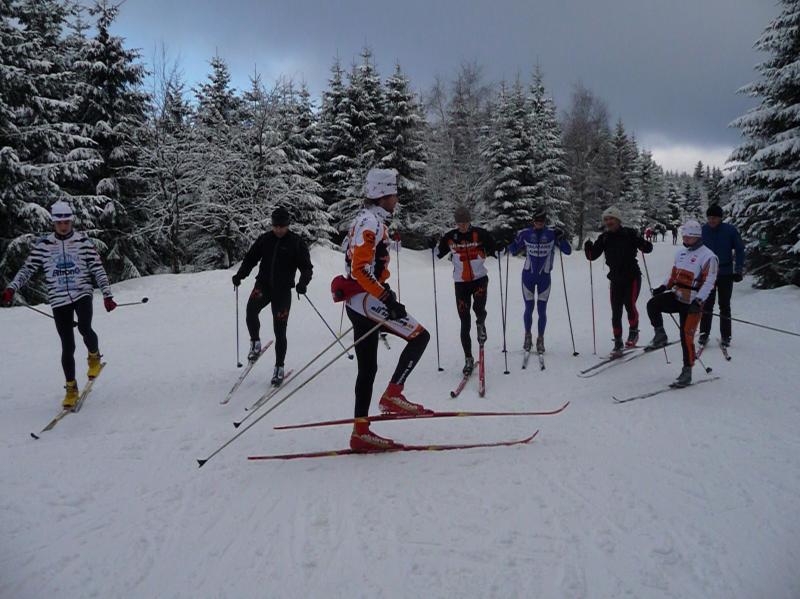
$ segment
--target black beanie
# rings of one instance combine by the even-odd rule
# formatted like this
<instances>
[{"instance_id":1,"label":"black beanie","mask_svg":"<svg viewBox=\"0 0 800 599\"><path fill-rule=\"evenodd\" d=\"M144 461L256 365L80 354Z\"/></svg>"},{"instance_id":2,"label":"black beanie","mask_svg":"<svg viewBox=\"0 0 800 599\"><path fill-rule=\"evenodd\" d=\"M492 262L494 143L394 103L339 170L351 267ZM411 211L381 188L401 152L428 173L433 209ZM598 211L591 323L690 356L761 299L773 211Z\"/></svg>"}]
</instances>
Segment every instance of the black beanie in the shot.
<instances>
[{"instance_id":1,"label":"black beanie","mask_svg":"<svg viewBox=\"0 0 800 599\"><path fill-rule=\"evenodd\" d=\"M718 217L722 218L724 214L722 209L717 203L708 207L706 214L708 216Z\"/></svg>"},{"instance_id":2,"label":"black beanie","mask_svg":"<svg viewBox=\"0 0 800 599\"><path fill-rule=\"evenodd\" d=\"M282 227L289 226L290 222L290 215L286 208L282 207L277 207L272 213L271 218L273 226L280 226Z\"/></svg>"}]
</instances>

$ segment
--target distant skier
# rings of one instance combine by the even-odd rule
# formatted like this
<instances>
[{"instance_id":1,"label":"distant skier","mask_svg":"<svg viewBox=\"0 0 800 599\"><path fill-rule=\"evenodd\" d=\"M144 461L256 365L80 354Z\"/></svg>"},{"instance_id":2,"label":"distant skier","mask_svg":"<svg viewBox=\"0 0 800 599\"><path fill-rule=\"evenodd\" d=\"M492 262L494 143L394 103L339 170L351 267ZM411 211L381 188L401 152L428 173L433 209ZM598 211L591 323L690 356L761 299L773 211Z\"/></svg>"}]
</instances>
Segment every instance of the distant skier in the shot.
<instances>
[{"instance_id":1,"label":"distant skier","mask_svg":"<svg viewBox=\"0 0 800 599\"><path fill-rule=\"evenodd\" d=\"M678 230L676 225L672 224L670 229L672 234L672 243L673 245L677 245L678 234Z\"/></svg>"},{"instance_id":2,"label":"distant skier","mask_svg":"<svg viewBox=\"0 0 800 599\"><path fill-rule=\"evenodd\" d=\"M305 294L313 274L313 268L308 247L301 237L290 230L290 214L284 207L278 207L271 213L272 231L260 235L247 252L236 274L232 276L233 286L238 287L256 265L260 264L254 287L249 298L246 311L246 322L251 341L248 359L252 362L260 357L261 351L259 313L271 303L275 340L275 364L271 383L276 386L282 383L285 375L284 364L288 344L286 336L291 305L292 287L301 295ZM299 269L300 278L295 287L295 276Z\"/></svg>"},{"instance_id":3,"label":"distant skier","mask_svg":"<svg viewBox=\"0 0 800 599\"><path fill-rule=\"evenodd\" d=\"M465 357L464 375L471 374L474 369L475 363L472 353L470 307L475 312L478 345L483 345L487 338L485 322L487 314L486 310L488 286L488 274L485 262L487 256L495 256L496 248L495 240L489 232L482 228L472 226L470 210L462 206L455 209L454 218L457 228L446 233L438 243L438 259L451 253L457 310L461 322L460 333L461 342Z\"/></svg>"},{"instance_id":4,"label":"distant skier","mask_svg":"<svg viewBox=\"0 0 800 599\"><path fill-rule=\"evenodd\" d=\"M385 450L398 446L394 441L377 435L371 431L367 420L377 368L377 358L380 329L407 341L390 382L380 400L379 406L382 412L405 414L431 413L421 405L408 401L402 392L407 379L419 361L430 339L430 333L409 315L388 284L389 242L386 222L392 215L398 203L397 186L397 172L393 169L371 169L367 175L365 185L366 205L355 218L348 234L346 260L348 276L337 276L332 283L332 291L335 301L346 301L347 313L353 325L354 338L359 339L368 333L377 323L385 321L382 327L355 346L358 368L355 390L355 421L350 441L351 450L364 452Z\"/></svg>"},{"instance_id":5,"label":"distant skier","mask_svg":"<svg viewBox=\"0 0 800 599\"><path fill-rule=\"evenodd\" d=\"M614 337L614 345L612 356L619 356L625 347L635 347L639 338L639 315L636 304L640 292L642 275L637 258L638 250L649 254L653 249L652 243L642 238L633 228L623 227L621 212L615 207L609 207L603 214L603 220L606 230L594 242L587 240L584 245L585 255L590 260L595 260L604 254L609 270L608 277L610 281L610 298L612 310L612 325ZM629 334L624 346L622 339L622 318L623 306L627 312L629 325Z\"/></svg>"},{"instance_id":6,"label":"distant skier","mask_svg":"<svg viewBox=\"0 0 800 599\"><path fill-rule=\"evenodd\" d=\"M551 272L553 267L556 247L565 254L570 255L573 250L561 230L546 227L546 213L540 209L534 216L532 226L519 232L507 249L511 254L516 255L524 251L526 258L522 273L522 291L525 307L523 317L525 332L523 348L528 353L532 348L532 318L534 307L538 307L538 315L536 349L540 354L545 352L544 335L547 322L547 304L551 288Z\"/></svg>"},{"instance_id":7,"label":"distant skier","mask_svg":"<svg viewBox=\"0 0 800 599\"><path fill-rule=\"evenodd\" d=\"M704 245L716 254L719 261L719 270L715 287L710 293L704 305L704 312L700 327L699 343L706 346L710 333L717 293L719 298L721 345L725 347L730 346L732 333L731 308L731 300L734 282L742 282L745 253L744 245L737 229L733 225L722 222L724 210L718 205L711 205L707 211L707 223L702 226L702 236Z\"/></svg>"},{"instance_id":8,"label":"distant skier","mask_svg":"<svg viewBox=\"0 0 800 599\"><path fill-rule=\"evenodd\" d=\"M662 313L679 314L680 318L681 342L683 353L683 369L673 386L684 387L692 383L692 369L696 356L694 345L694 336L701 317L704 304L715 285L718 269L718 258L703 242L701 225L693 220L684 224L681 231L683 239L683 247L678 250L671 272L662 285L653 290L653 296L647 304L647 312L655 331L654 337L647 349L652 350L664 347L669 341L663 325Z\"/></svg>"},{"instance_id":9,"label":"distant skier","mask_svg":"<svg viewBox=\"0 0 800 599\"><path fill-rule=\"evenodd\" d=\"M51 208L51 218L55 232L37 240L28 259L2 294L2 306L7 307L12 305L15 292L21 289L41 268L44 272L49 301L62 348L61 361L66 381L66 392L62 404L64 408L74 408L79 398L79 391L76 379L74 354L76 349L73 326L74 318L78 318L78 329L88 350L88 378L93 379L99 375L101 368L101 359L97 334L92 330L93 304L93 279L100 288L104 297L104 306L107 312L113 311L117 306L113 299L108 278L94 244L85 235L73 229L74 214L69 204L63 201L56 201Z\"/></svg>"}]
</instances>

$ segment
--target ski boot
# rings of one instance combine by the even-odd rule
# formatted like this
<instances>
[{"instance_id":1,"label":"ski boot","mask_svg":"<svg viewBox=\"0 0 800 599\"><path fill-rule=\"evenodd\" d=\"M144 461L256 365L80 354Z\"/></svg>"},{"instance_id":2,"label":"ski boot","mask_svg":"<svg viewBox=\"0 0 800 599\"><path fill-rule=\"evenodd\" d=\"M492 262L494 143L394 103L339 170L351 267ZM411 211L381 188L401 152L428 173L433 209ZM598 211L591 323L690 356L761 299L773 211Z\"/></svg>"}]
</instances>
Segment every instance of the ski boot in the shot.
<instances>
[{"instance_id":1,"label":"ski boot","mask_svg":"<svg viewBox=\"0 0 800 599\"><path fill-rule=\"evenodd\" d=\"M393 440L379 436L372 432L369 427L369 421L365 418L356 418L350 440L350 447L353 451L361 453L385 451L395 448L402 447L402 445L395 443Z\"/></svg>"},{"instance_id":2,"label":"ski boot","mask_svg":"<svg viewBox=\"0 0 800 599\"><path fill-rule=\"evenodd\" d=\"M484 345L487 339L487 336L485 323L476 323L477 335L477 340L479 345L482 346Z\"/></svg>"},{"instance_id":3,"label":"ski boot","mask_svg":"<svg viewBox=\"0 0 800 599\"><path fill-rule=\"evenodd\" d=\"M637 345L639 338L639 332L638 328L630 328L628 338L625 344L625 348L633 348Z\"/></svg>"},{"instance_id":4,"label":"ski boot","mask_svg":"<svg viewBox=\"0 0 800 599\"><path fill-rule=\"evenodd\" d=\"M90 380L96 378L99 374L101 370L101 355L97 352L90 352L88 355L88 368L87 375Z\"/></svg>"},{"instance_id":5,"label":"ski boot","mask_svg":"<svg viewBox=\"0 0 800 599\"><path fill-rule=\"evenodd\" d=\"M525 335L523 346L523 350L526 352L530 352L532 348L532 336L530 332L526 332Z\"/></svg>"},{"instance_id":6,"label":"ski boot","mask_svg":"<svg viewBox=\"0 0 800 599\"><path fill-rule=\"evenodd\" d=\"M465 359L465 364L462 370L462 374L465 376L471 375L474 370L475 364L474 358L471 356Z\"/></svg>"},{"instance_id":7,"label":"ski boot","mask_svg":"<svg viewBox=\"0 0 800 599\"><path fill-rule=\"evenodd\" d=\"M248 362L254 363L260 356L262 349L261 345L260 340L251 340L250 345L250 349L248 355Z\"/></svg>"},{"instance_id":8,"label":"ski boot","mask_svg":"<svg viewBox=\"0 0 800 599\"><path fill-rule=\"evenodd\" d=\"M623 354L624 346L621 335L614 337L614 345L611 353L610 354L610 358L620 358Z\"/></svg>"},{"instance_id":9,"label":"ski boot","mask_svg":"<svg viewBox=\"0 0 800 599\"><path fill-rule=\"evenodd\" d=\"M649 345L644 349L647 351L651 351L665 347L668 343L668 338L663 326L655 328L655 334L652 340Z\"/></svg>"},{"instance_id":10,"label":"ski boot","mask_svg":"<svg viewBox=\"0 0 800 599\"><path fill-rule=\"evenodd\" d=\"M65 387L66 391L64 399L61 405L66 409L74 409L77 404L79 397L79 392L77 383L74 379L73 381L67 381Z\"/></svg>"},{"instance_id":11,"label":"ski boot","mask_svg":"<svg viewBox=\"0 0 800 599\"><path fill-rule=\"evenodd\" d=\"M545 353L545 349L543 336L538 336L536 340L536 350L538 354L543 354Z\"/></svg>"},{"instance_id":12,"label":"ski boot","mask_svg":"<svg viewBox=\"0 0 800 599\"><path fill-rule=\"evenodd\" d=\"M688 366L684 366L679 376L671 386L675 388L683 388L692 385L692 367Z\"/></svg>"},{"instance_id":13,"label":"ski boot","mask_svg":"<svg viewBox=\"0 0 800 599\"><path fill-rule=\"evenodd\" d=\"M709 333L703 332L701 332L698 340L698 344L702 347L704 347L707 345L709 338Z\"/></svg>"},{"instance_id":14,"label":"ski boot","mask_svg":"<svg viewBox=\"0 0 800 599\"><path fill-rule=\"evenodd\" d=\"M390 383L380 400L379 405L380 410L385 413L413 415L426 414L430 414L434 411L426 409L424 406L409 401L402 395L403 385Z\"/></svg>"},{"instance_id":15,"label":"ski boot","mask_svg":"<svg viewBox=\"0 0 800 599\"><path fill-rule=\"evenodd\" d=\"M272 377L271 382L272 386L279 387L283 383L285 375L283 366L275 366Z\"/></svg>"},{"instance_id":16,"label":"ski boot","mask_svg":"<svg viewBox=\"0 0 800 599\"><path fill-rule=\"evenodd\" d=\"M731 343L731 337L722 337L722 338L720 342L721 347L726 348L730 347Z\"/></svg>"}]
</instances>

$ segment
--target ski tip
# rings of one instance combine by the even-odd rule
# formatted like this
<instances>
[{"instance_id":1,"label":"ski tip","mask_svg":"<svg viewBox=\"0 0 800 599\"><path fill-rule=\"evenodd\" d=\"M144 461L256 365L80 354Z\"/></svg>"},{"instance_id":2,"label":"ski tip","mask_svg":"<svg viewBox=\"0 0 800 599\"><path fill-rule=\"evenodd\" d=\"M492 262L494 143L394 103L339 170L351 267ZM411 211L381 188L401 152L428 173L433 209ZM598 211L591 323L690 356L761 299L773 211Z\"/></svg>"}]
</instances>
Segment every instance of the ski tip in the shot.
<instances>
[{"instance_id":1,"label":"ski tip","mask_svg":"<svg viewBox=\"0 0 800 599\"><path fill-rule=\"evenodd\" d=\"M40 439L40 437L34 433L32 432L31 431L30 435L33 439L38 440Z\"/></svg>"},{"instance_id":2,"label":"ski tip","mask_svg":"<svg viewBox=\"0 0 800 599\"><path fill-rule=\"evenodd\" d=\"M197 460L198 464L198 468L199 468L203 467L208 460L206 459L199 459Z\"/></svg>"}]
</instances>

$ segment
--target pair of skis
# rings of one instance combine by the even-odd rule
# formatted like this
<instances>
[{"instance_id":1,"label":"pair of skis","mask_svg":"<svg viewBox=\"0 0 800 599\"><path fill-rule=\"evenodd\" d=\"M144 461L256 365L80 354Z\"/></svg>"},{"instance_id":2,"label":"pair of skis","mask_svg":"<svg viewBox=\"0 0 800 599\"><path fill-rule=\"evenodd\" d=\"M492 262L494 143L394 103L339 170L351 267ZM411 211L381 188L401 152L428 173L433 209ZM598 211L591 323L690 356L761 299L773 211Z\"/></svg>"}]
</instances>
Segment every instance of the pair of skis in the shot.
<instances>
[{"instance_id":1,"label":"pair of skis","mask_svg":"<svg viewBox=\"0 0 800 599\"><path fill-rule=\"evenodd\" d=\"M527 369L527 368L531 354L531 350L524 350L523 360L522 367L523 370ZM545 370L544 352L538 352L537 350L536 354L538 358L540 370Z\"/></svg>"},{"instance_id":2,"label":"pair of skis","mask_svg":"<svg viewBox=\"0 0 800 599\"><path fill-rule=\"evenodd\" d=\"M595 376L604 372L615 365L627 363L644 355L649 354L656 350L649 350L645 347L635 347L622 350L619 354L612 355L591 367L579 372L578 376L582 378L589 378ZM679 343L679 341L673 341L668 343L662 347L667 347Z\"/></svg>"},{"instance_id":3,"label":"pair of skis","mask_svg":"<svg viewBox=\"0 0 800 599\"><path fill-rule=\"evenodd\" d=\"M73 408L63 408L59 414L50 421L38 434L31 432L30 434L33 439L40 439L40 435L51 430L65 417L69 414L79 412L83 404L93 388L93 385L106 365L104 361L100 366L100 369L95 377L90 378L82 391L76 404Z\"/></svg>"},{"instance_id":4,"label":"pair of skis","mask_svg":"<svg viewBox=\"0 0 800 599\"><path fill-rule=\"evenodd\" d=\"M569 401L558 408L548 411L526 412L436 412L428 414L411 415L407 414L383 414L366 418L370 422L379 422L397 420L410 420L440 418L481 417L553 416L561 413L568 407ZM372 452L368 453L386 453L412 451L446 451L479 448L499 447L519 445L530 443L538 434L538 430L528 437L521 439L492 442L460 444L399 445L387 450ZM248 460L287 460L348 455L359 453L350 449L339 449L326 451L254 456L249 456ZM351 418L347 419L323 421L291 425L275 426L275 430L288 430L306 428L312 428L351 424L356 420Z\"/></svg>"},{"instance_id":5,"label":"pair of skis","mask_svg":"<svg viewBox=\"0 0 800 599\"><path fill-rule=\"evenodd\" d=\"M719 380L719 376L703 379L687 385L678 385L674 383L652 391L624 398L618 398L614 395L612 398L615 404L620 404L656 396L670 391L688 388L695 385Z\"/></svg>"},{"instance_id":6,"label":"pair of skis","mask_svg":"<svg viewBox=\"0 0 800 599\"><path fill-rule=\"evenodd\" d=\"M254 360L248 360L248 363L236 382L226 396L220 402L221 406L229 403L232 397L240 387L256 363L266 352L273 343L271 339L261 350Z\"/></svg>"},{"instance_id":7,"label":"pair of skis","mask_svg":"<svg viewBox=\"0 0 800 599\"><path fill-rule=\"evenodd\" d=\"M484 359L484 345L479 345L479 359L477 367L478 367L479 381L478 389L479 397L485 397L486 388ZM457 398L466 386L475 369L474 367L469 372L463 375L461 380L455 389L450 392L450 398Z\"/></svg>"}]
</instances>

